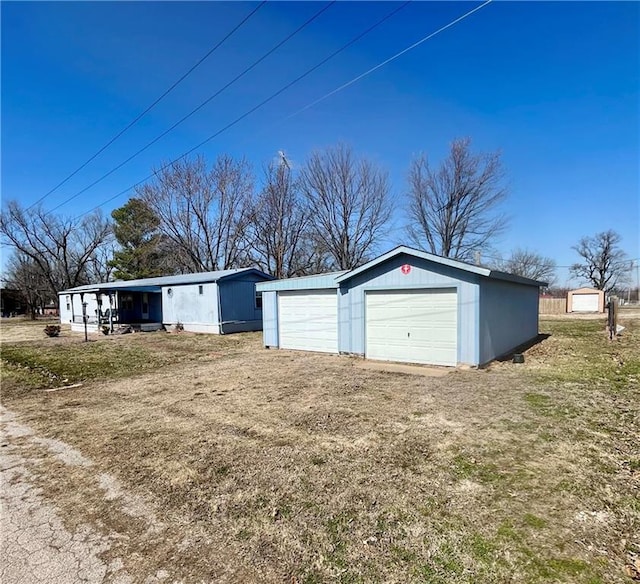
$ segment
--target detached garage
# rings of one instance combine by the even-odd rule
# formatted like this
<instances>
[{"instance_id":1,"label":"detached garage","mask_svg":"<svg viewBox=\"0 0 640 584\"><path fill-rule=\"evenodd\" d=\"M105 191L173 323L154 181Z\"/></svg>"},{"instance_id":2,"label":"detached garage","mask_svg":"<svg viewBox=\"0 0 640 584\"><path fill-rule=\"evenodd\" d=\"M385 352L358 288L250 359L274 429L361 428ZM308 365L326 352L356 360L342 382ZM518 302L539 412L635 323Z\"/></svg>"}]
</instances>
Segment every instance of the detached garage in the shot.
<instances>
[{"instance_id":1,"label":"detached garage","mask_svg":"<svg viewBox=\"0 0 640 584\"><path fill-rule=\"evenodd\" d=\"M544 283L442 257L401 246L354 270L256 284L262 294L264 344L268 347L360 355L370 359L454 366L460 364L481 365L536 337L538 333L538 290Z\"/></svg>"},{"instance_id":2,"label":"detached garage","mask_svg":"<svg viewBox=\"0 0 640 584\"><path fill-rule=\"evenodd\" d=\"M567 312L583 313L594 312L604 312L604 291L590 288L581 288L575 290L569 291L567 297Z\"/></svg>"}]
</instances>

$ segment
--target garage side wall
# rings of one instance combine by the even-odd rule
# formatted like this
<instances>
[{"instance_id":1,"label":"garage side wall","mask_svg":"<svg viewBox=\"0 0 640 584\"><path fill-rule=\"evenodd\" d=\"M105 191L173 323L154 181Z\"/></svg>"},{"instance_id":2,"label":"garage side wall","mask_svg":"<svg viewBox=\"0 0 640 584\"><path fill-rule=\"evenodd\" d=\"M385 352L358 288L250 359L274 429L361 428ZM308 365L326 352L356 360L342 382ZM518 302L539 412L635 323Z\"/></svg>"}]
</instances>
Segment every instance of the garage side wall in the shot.
<instances>
[{"instance_id":1,"label":"garage side wall","mask_svg":"<svg viewBox=\"0 0 640 584\"><path fill-rule=\"evenodd\" d=\"M478 364L479 355L478 336L479 305L478 288L478 275L411 256L401 255L368 270L343 283L339 292L339 324L338 339L340 352L365 355L365 310L366 302L365 295L367 290L417 289L439 287L452 287L457 289L458 305L458 362L473 365ZM412 267L407 275L402 272L401 267L406 264Z\"/></svg>"},{"instance_id":2,"label":"garage side wall","mask_svg":"<svg viewBox=\"0 0 640 584\"><path fill-rule=\"evenodd\" d=\"M484 364L504 354L536 337L538 333L539 290L537 287L490 279L483 278L480 285L480 364Z\"/></svg>"},{"instance_id":3,"label":"garage side wall","mask_svg":"<svg viewBox=\"0 0 640 584\"><path fill-rule=\"evenodd\" d=\"M204 284L166 286L162 288L162 304L163 324L168 325L182 324L187 331L219 334L217 283L206 283ZM201 295L199 286L203 286Z\"/></svg>"}]
</instances>

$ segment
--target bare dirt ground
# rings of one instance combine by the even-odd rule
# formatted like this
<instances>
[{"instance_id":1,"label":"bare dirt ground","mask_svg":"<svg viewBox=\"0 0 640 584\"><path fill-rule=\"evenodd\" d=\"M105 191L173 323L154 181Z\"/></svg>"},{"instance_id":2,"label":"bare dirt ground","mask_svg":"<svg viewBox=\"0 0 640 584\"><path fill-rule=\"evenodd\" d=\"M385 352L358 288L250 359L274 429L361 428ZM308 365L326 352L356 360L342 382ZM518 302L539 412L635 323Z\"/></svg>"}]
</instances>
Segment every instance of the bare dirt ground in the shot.
<instances>
[{"instance_id":1,"label":"bare dirt ground","mask_svg":"<svg viewBox=\"0 0 640 584\"><path fill-rule=\"evenodd\" d=\"M45 554L58 547L71 576L79 574L72 556L88 558L83 574L88 582L542 582L625 583L640 575L640 465L639 440L640 323L629 318L624 337L608 343L601 321L544 321L541 328L552 336L527 351L525 365L502 362L480 371L454 371L438 378L363 368L352 358L261 349L259 334L227 336L139 334L80 343L76 337L2 344L6 450L12 458L4 467L7 497L2 518L10 516L6 551L12 571L4 573L3 583L36 581L23 575L39 574L18 541L33 540ZM83 386L50 392L43 389L75 382ZM59 543L75 537L79 547L73 552ZM31 534L19 539L17 524ZM30 508L37 519L26 520Z\"/></svg>"}]
</instances>

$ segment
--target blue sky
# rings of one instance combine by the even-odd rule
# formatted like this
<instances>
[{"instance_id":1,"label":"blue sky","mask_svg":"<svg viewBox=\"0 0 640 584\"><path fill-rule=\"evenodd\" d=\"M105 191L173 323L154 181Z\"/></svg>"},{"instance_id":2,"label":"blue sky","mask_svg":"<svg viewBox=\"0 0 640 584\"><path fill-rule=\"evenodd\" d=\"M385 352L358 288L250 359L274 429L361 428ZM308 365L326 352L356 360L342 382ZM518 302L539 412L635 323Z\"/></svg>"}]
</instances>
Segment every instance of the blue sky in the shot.
<instances>
[{"instance_id":1,"label":"blue sky","mask_svg":"<svg viewBox=\"0 0 640 584\"><path fill-rule=\"evenodd\" d=\"M496 246L505 253L516 245L533 249L566 266L577 259L571 248L581 236L616 228L630 257L640 257L640 94L640 4L635 2L495 2L352 86L296 116L287 116L478 5L480 3L416 1L323 67L201 149L210 160L221 152L247 157L258 169L282 150L298 164L314 149L342 141L389 169L397 210L388 246L406 241L402 230L406 171L411 158L423 151L438 162L454 137L470 136L477 151L501 150L512 192L505 208L512 218L510 229ZM30 205L68 175L152 102L256 5L242 2L40 3L4 2L2 8L2 197ZM289 82L398 6L388 2L338 2L239 82L119 171L58 211L75 217L148 175L152 167L179 156ZM321 8L320 2L270 2L153 110L90 165L43 202L50 209L101 176L186 114ZM104 206L106 212L127 202L124 196ZM559 270L562 284L568 271Z\"/></svg>"}]
</instances>

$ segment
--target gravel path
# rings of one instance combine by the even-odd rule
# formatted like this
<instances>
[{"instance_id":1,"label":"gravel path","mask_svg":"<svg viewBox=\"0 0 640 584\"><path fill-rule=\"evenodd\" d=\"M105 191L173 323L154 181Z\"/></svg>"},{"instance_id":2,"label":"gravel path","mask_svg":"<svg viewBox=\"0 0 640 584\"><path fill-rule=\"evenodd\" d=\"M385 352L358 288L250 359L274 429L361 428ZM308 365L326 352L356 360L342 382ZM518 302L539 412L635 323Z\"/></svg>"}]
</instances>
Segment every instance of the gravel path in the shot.
<instances>
[{"instance_id":1,"label":"gravel path","mask_svg":"<svg viewBox=\"0 0 640 584\"><path fill-rule=\"evenodd\" d=\"M91 466L92 462L84 457L77 451L62 442L38 437L30 428L17 422L12 413L0 406L0 427L2 431L2 439L0 443L0 558L0 583L5 584L64 584L112 582L118 584L126 584L134 581L116 562L108 565L100 559L100 554L109 548L109 540L95 531L88 525L83 526L74 533L67 530L56 508L44 500L39 489L33 486L32 474L28 468L39 462L25 453L29 443L44 445L65 464ZM153 578L146 580L156 582L160 579Z\"/></svg>"}]
</instances>

